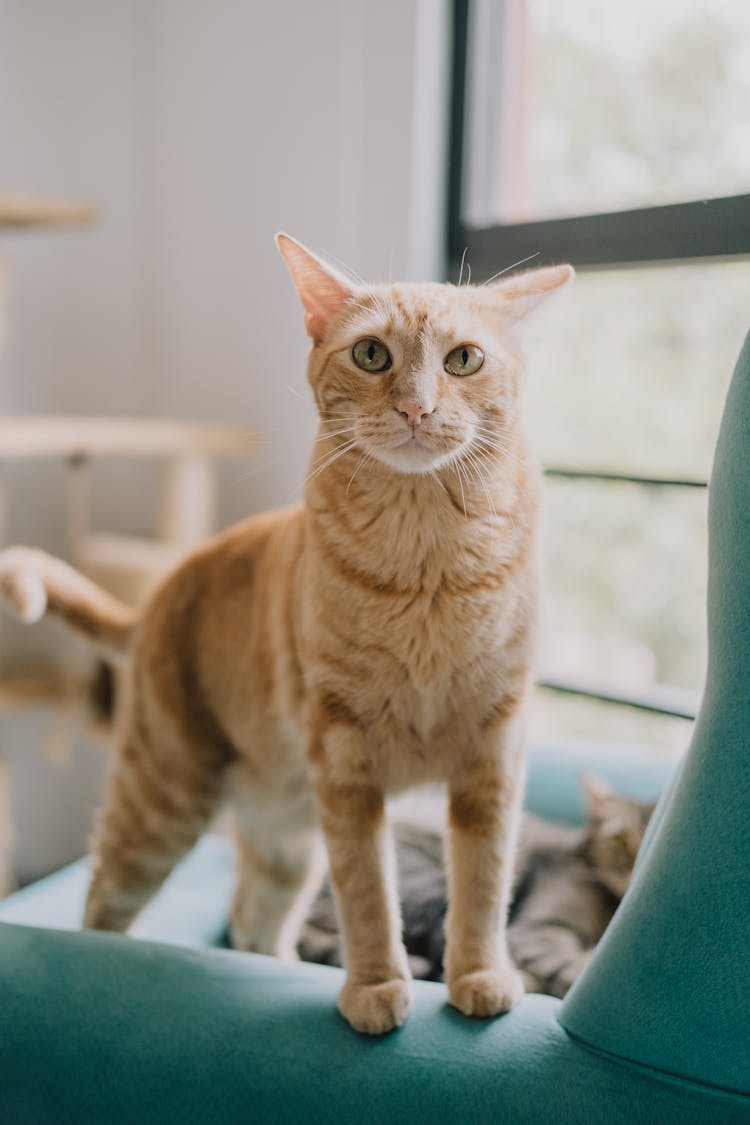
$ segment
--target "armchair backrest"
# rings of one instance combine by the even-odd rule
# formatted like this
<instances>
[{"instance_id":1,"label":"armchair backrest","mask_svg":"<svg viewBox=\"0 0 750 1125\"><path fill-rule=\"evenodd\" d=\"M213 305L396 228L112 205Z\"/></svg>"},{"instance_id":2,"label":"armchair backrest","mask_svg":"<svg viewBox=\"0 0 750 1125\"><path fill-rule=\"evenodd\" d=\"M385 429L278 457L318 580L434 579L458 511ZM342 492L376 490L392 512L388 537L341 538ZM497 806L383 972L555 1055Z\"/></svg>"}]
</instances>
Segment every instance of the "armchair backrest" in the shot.
<instances>
[{"instance_id":1,"label":"armchair backrest","mask_svg":"<svg viewBox=\"0 0 750 1125\"><path fill-rule=\"evenodd\" d=\"M658 812L632 886L592 962L562 1006L559 1019L568 1032L596 1049L664 1071L743 1093L750 1093L750 716L750 338L748 334L728 394L715 457L709 495L709 664L704 698L687 758Z\"/></svg>"}]
</instances>

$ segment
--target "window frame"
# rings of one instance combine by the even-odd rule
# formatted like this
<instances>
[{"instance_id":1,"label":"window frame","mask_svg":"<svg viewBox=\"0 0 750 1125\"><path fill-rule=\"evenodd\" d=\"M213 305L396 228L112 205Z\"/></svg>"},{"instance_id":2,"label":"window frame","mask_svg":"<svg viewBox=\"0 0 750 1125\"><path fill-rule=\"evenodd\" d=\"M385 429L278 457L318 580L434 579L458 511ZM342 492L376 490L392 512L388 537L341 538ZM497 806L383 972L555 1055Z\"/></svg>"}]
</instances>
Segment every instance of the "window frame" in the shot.
<instances>
[{"instance_id":1,"label":"window frame","mask_svg":"<svg viewBox=\"0 0 750 1125\"><path fill-rule=\"evenodd\" d=\"M750 256L750 193L633 209L517 223L500 223L479 227L466 224L462 214L466 127L470 0L453 0L453 46L447 218L447 245L450 276L455 276L465 255L470 262L473 276L480 281L492 276L503 262L524 260L533 253L535 266L569 261L577 268L614 268L701 259L736 259Z\"/></svg>"}]
</instances>

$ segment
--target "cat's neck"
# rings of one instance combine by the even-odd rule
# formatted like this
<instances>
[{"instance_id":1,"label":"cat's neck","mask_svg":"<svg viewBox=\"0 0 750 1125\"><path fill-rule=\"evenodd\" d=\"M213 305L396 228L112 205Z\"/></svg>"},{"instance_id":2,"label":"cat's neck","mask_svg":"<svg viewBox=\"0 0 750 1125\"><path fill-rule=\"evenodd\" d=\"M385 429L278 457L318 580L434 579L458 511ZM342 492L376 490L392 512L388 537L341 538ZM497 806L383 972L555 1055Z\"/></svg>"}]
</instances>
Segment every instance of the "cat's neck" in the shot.
<instances>
[{"instance_id":1,"label":"cat's neck","mask_svg":"<svg viewBox=\"0 0 750 1125\"><path fill-rule=\"evenodd\" d=\"M538 503L538 470L520 433L497 458L479 464L466 460L429 473L406 474L395 471L355 449L337 452L335 440L321 437L306 488L305 503L313 535L324 549L402 586L423 582L426 566L444 574L458 568L465 572L468 563L477 574L492 571L502 559L517 553L519 541L532 534ZM325 468L315 469L316 462Z\"/></svg>"}]
</instances>

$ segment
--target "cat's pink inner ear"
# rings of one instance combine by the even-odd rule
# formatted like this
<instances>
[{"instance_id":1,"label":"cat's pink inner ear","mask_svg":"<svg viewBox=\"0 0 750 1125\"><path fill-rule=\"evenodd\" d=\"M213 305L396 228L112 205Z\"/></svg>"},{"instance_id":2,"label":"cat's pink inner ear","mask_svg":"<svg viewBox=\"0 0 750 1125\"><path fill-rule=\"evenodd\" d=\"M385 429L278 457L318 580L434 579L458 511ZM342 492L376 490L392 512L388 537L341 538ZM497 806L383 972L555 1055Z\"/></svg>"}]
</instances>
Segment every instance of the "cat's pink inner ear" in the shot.
<instances>
[{"instance_id":1,"label":"cat's pink inner ear","mask_svg":"<svg viewBox=\"0 0 750 1125\"><path fill-rule=\"evenodd\" d=\"M534 269L497 282L492 288L508 305L514 317L518 319L526 315L548 296L568 283L574 276L575 272L572 266L567 264Z\"/></svg>"},{"instance_id":2,"label":"cat's pink inner ear","mask_svg":"<svg viewBox=\"0 0 750 1125\"><path fill-rule=\"evenodd\" d=\"M296 288L305 310L305 324L308 333L316 343L322 341L332 320L352 295L352 290L338 274L323 263L301 244L286 234L281 233L276 236L277 245L289 268Z\"/></svg>"}]
</instances>

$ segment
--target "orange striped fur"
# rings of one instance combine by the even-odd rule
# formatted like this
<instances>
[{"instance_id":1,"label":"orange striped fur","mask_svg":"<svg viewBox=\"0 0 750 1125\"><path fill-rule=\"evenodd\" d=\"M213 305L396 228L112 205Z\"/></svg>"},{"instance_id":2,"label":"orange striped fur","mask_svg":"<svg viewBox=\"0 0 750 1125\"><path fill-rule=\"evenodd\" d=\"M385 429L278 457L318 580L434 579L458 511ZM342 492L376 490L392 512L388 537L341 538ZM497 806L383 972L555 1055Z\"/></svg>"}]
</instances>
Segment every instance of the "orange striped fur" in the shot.
<instances>
[{"instance_id":1,"label":"orange striped fur","mask_svg":"<svg viewBox=\"0 0 750 1125\"><path fill-rule=\"evenodd\" d=\"M289 957L322 871L319 827L323 829L342 926L347 974L339 1009L357 1030L385 1033L404 1020L410 1000L384 797L424 782L444 782L448 788L450 897L446 975L451 1003L470 1016L492 1016L511 1007L523 990L506 948L504 931L523 782L523 715L534 645L538 598L537 533L540 481L523 432L523 361L518 338L519 321L536 302L570 278L569 266L537 270L483 287L419 284L371 287L351 283L285 235L278 241L302 299L312 343L308 374L321 420L303 505L250 519L211 541L182 564L156 592L135 628L130 697L109 789L93 838L93 877L84 919L91 928L124 929L225 802L234 809L240 873L231 918L232 940L241 948ZM393 362L381 373L357 368L351 350L361 338L374 338L387 348ZM480 349L485 361L471 376L450 374L445 356L464 343ZM0 589L18 588L29 575L11 582L0 554ZM65 617L59 586L48 607Z\"/></svg>"}]
</instances>

